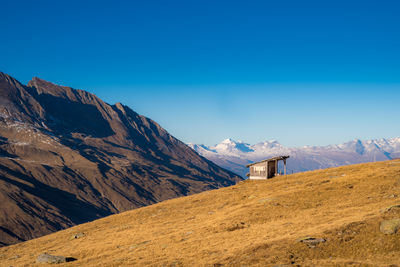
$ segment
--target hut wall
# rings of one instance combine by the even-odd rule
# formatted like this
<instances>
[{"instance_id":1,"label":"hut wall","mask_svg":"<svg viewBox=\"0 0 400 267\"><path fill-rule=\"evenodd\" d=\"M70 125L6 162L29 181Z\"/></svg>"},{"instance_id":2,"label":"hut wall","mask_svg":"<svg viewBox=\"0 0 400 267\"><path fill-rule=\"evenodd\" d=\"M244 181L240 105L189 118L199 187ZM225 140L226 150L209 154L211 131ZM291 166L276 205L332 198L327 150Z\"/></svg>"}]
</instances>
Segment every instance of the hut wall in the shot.
<instances>
[{"instance_id":1,"label":"hut wall","mask_svg":"<svg viewBox=\"0 0 400 267\"><path fill-rule=\"evenodd\" d=\"M258 177L262 177L266 178L267 176L267 166L266 162L262 162L264 163L261 163L250 166L250 176Z\"/></svg>"}]
</instances>

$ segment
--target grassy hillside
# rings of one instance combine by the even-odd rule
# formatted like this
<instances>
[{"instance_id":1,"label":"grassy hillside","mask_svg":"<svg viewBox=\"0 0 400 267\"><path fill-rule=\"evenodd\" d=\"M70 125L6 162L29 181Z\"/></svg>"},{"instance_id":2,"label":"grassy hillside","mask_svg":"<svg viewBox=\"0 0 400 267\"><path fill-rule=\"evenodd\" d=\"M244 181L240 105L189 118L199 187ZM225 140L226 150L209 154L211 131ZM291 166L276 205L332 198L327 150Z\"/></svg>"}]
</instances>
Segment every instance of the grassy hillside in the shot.
<instances>
[{"instance_id":1,"label":"grassy hillside","mask_svg":"<svg viewBox=\"0 0 400 267\"><path fill-rule=\"evenodd\" d=\"M355 165L283 176L264 181L245 181L233 186L167 201L161 203L111 216L64 230L53 234L12 246L0 248L0 266L33 266L38 255L44 252L76 258L76 261L58 265L89 266L270 266L282 264L291 264L305 266L388 266L396 264L400 265L400 231L390 235L383 234L379 228L382 221L393 218L400 218L400 208L393 206L400 204L400 160ZM298 241L305 237L323 238L327 241L314 246ZM78 233L84 233L80 238L71 238Z\"/></svg>"}]
</instances>

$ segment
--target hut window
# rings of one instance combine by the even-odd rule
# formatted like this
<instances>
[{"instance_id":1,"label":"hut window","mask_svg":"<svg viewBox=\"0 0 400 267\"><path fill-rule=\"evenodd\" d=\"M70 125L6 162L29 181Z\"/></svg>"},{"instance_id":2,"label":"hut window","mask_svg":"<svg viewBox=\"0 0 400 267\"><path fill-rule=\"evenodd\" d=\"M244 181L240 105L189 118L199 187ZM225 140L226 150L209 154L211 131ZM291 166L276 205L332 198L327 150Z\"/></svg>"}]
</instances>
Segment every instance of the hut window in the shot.
<instances>
[{"instance_id":1,"label":"hut window","mask_svg":"<svg viewBox=\"0 0 400 267\"><path fill-rule=\"evenodd\" d=\"M259 176L263 176L265 174L266 168L265 166L254 166L252 167L253 173L253 175Z\"/></svg>"}]
</instances>

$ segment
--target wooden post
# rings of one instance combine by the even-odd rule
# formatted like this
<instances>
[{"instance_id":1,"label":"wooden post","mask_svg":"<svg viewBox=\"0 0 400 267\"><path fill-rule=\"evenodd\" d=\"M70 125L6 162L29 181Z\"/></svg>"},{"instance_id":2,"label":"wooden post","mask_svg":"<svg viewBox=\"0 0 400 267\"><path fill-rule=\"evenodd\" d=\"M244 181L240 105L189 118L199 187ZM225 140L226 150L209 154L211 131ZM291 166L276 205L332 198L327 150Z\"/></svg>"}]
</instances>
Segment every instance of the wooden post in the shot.
<instances>
[{"instance_id":1,"label":"wooden post","mask_svg":"<svg viewBox=\"0 0 400 267\"><path fill-rule=\"evenodd\" d=\"M277 176L278 172L278 160L275 160L275 176Z\"/></svg>"},{"instance_id":2,"label":"wooden post","mask_svg":"<svg viewBox=\"0 0 400 267\"><path fill-rule=\"evenodd\" d=\"M284 175L286 175L286 159L284 159Z\"/></svg>"}]
</instances>

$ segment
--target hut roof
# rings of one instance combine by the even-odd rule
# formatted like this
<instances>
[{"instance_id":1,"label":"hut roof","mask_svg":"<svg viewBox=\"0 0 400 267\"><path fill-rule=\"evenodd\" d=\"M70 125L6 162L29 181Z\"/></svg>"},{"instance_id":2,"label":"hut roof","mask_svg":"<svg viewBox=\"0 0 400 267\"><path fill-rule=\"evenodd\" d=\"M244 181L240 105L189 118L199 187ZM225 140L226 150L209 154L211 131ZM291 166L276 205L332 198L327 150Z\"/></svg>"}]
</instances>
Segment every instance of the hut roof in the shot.
<instances>
[{"instance_id":1,"label":"hut roof","mask_svg":"<svg viewBox=\"0 0 400 267\"><path fill-rule=\"evenodd\" d=\"M288 158L289 158L288 154L287 156L278 156L267 159L257 162L256 162L246 165L246 167L249 167L256 164L270 161L283 160L287 159Z\"/></svg>"}]
</instances>

